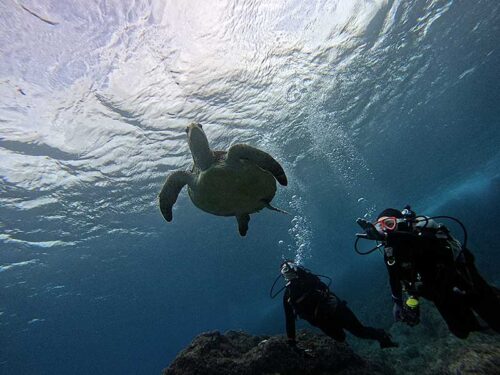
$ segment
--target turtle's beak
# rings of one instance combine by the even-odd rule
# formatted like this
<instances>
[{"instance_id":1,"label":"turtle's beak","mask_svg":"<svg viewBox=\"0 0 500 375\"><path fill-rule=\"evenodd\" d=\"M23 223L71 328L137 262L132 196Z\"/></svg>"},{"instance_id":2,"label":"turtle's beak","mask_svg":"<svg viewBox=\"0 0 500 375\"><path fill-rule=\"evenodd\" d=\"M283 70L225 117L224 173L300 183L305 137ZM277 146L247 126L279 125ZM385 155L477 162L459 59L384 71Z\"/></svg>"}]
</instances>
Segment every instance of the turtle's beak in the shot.
<instances>
[{"instance_id":1,"label":"turtle's beak","mask_svg":"<svg viewBox=\"0 0 500 375\"><path fill-rule=\"evenodd\" d=\"M190 136L190 132L194 130L195 131L202 131L200 132L204 134L203 127L201 124L196 122L192 122L187 126L185 130L186 134L188 134L188 138Z\"/></svg>"}]
</instances>

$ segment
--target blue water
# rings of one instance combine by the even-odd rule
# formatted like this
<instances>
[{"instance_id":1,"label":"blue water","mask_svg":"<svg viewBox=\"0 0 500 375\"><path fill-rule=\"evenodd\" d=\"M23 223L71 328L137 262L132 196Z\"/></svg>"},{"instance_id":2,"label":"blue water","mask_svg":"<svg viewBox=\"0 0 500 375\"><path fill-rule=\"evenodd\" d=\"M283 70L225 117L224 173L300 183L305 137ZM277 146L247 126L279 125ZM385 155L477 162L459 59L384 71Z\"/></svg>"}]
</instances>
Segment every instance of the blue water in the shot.
<instances>
[{"instance_id":1,"label":"blue water","mask_svg":"<svg viewBox=\"0 0 500 375\"><path fill-rule=\"evenodd\" d=\"M280 300L269 300L268 292L282 257L296 258L318 273L332 276L335 290L347 300L362 320L373 321L375 312L379 326L391 325L390 300L384 267L380 256L358 257L352 249L357 217L371 218L386 206L402 207L409 202L418 213L457 215L466 225L480 269L488 280L500 285L498 245L500 193L500 3L495 0L459 1L321 0L316 2L220 1L84 1L58 2L28 0L20 2L5 1L0 4L0 368L1 374L158 374L195 335L206 330L244 329L254 333L283 333L283 321ZM156 198L166 176L173 170L187 168L191 162L183 127L193 119L202 123L214 149L226 149L232 143L248 143L272 153L288 173L289 187L279 188L273 204L292 213L288 216L267 210L252 216L247 237L240 238L234 218L215 217L196 209L183 191L174 210L174 222L166 223L158 210ZM387 295L383 302L373 295Z\"/></svg>"}]
</instances>

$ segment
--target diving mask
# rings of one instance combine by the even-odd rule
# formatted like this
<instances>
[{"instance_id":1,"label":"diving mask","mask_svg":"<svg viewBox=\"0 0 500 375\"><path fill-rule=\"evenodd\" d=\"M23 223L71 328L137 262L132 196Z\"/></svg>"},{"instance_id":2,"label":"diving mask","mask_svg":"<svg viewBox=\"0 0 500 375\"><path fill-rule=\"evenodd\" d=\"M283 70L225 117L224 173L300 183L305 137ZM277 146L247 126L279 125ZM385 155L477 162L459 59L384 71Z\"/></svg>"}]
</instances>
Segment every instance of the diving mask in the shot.
<instances>
[{"instance_id":1,"label":"diving mask","mask_svg":"<svg viewBox=\"0 0 500 375\"><path fill-rule=\"evenodd\" d=\"M290 280L294 279L298 278L297 271L297 266L295 263L286 261L282 264L280 272L287 282L292 281Z\"/></svg>"}]
</instances>

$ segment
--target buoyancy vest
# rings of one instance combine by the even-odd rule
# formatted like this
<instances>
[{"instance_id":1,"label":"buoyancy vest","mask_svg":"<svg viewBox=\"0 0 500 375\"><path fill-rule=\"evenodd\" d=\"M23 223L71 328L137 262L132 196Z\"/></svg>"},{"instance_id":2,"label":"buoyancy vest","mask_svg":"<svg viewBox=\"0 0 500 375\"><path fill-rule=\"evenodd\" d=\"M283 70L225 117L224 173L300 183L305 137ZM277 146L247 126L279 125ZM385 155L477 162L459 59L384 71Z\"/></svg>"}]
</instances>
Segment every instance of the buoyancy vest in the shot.
<instances>
[{"instance_id":1,"label":"buoyancy vest","mask_svg":"<svg viewBox=\"0 0 500 375\"><path fill-rule=\"evenodd\" d=\"M291 281L287 287L288 291L288 301L292 307L296 315L303 319L312 320L316 320L320 306L328 305L332 308L335 308L338 303L338 299L330 290L328 286L319 279L320 278L309 271L299 267L297 272L298 274L298 278Z\"/></svg>"}]
</instances>

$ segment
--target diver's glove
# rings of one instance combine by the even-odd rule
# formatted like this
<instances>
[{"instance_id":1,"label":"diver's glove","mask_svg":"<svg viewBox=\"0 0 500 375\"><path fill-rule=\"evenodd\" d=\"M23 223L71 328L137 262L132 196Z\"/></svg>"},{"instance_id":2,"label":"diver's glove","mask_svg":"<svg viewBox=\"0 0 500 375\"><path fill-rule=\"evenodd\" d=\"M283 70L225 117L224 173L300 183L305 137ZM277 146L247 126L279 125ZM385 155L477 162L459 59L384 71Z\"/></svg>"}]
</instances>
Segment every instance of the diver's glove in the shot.
<instances>
[{"instance_id":1,"label":"diver's glove","mask_svg":"<svg viewBox=\"0 0 500 375\"><path fill-rule=\"evenodd\" d=\"M356 221L359 226L363 229L365 236L363 237L372 240L383 241L385 238L385 233L381 232L379 232L373 224L366 220L359 217Z\"/></svg>"},{"instance_id":2,"label":"diver's glove","mask_svg":"<svg viewBox=\"0 0 500 375\"><path fill-rule=\"evenodd\" d=\"M380 348L384 349L386 348L390 348L397 347L400 345L392 340L392 336L388 333L383 330L379 330L380 334L379 342Z\"/></svg>"}]
</instances>

